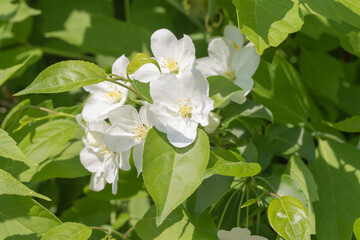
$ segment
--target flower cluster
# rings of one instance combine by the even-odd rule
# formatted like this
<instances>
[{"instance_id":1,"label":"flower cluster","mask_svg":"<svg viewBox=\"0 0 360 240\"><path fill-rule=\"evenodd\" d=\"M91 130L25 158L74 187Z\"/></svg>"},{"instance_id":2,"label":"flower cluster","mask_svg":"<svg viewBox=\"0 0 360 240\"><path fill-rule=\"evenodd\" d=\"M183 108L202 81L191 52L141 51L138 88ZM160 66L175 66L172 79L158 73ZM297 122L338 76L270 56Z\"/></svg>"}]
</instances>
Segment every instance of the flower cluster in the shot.
<instances>
[{"instance_id":1,"label":"flower cluster","mask_svg":"<svg viewBox=\"0 0 360 240\"><path fill-rule=\"evenodd\" d=\"M148 131L153 127L166 134L170 143L179 148L185 147L193 143L196 138L198 125L207 126L209 122L209 115L213 108L213 101L209 96L209 85L206 77L213 75L223 75L228 77L244 89L244 93L236 99L244 98L252 86L252 76L259 62L258 59L253 60L254 48L249 46L243 47L242 36L236 27L226 26L224 38L216 38L211 41L209 47L209 57L196 60L195 55L195 47L190 37L186 35L178 40L168 29L159 29L151 35L151 49L154 57L139 65L136 71L129 73L126 68L132 63L123 55L114 62L109 80L83 88L91 94L83 110L79 122L83 127L86 134L83 141L85 146L80 155L82 164L92 173L90 189L97 191L102 190L107 182L113 185L113 193L116 194L119 169L126 171L130 169L129 159L132 151L133 161L138 173L142 172L143 150ZM136 81L149 84L151 102L142 101L142 106L139 111L130 105L125 105L129 89L133 90L132 85Z\"/></svg>"}]
</instances>

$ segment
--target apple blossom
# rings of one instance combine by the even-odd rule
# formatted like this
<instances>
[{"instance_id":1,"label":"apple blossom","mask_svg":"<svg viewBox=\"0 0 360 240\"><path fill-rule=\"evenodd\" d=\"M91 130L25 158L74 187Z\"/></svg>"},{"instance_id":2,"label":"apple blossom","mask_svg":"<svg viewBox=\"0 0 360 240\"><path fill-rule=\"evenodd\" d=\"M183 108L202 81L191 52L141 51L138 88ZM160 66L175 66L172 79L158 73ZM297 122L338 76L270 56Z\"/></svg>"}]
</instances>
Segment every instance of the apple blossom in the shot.
<instances>
[{"instance_id":1,"label":"apple blossom","mask_svg":"<svg viewBox=\"0 0 360 240\"><path fill-rule=\"evenodd\" d=\"M106 119L109 111L115 108L124 104L127 98L128 90L120 85L108 81L104 81L97 84L84 87L84 89L92 94L83 109L82 114L84 120L88 122L93 121L97 119ZM126 68L130 61L123 55L117 59L112 66L112 73L120 76L126 78ZM117 81L122 83L122 81Z\"/></svg>"},{"instance_id":2,"label":"apple blossom","mask_svg":"<svg viewBox=\"0 0 360 240\"><path fill-rule=\"evenodd\" d=\"M199 123L203 126L205 126L209 124L208 117L209 113L213 108L213 100L208 97L209 93L209 86L207 81L199 71L194 69L190 71L185 72L178 77L172 74L162 74L156 82L156 84L150 83L150 93L154 102L149 109L149 117L151 121L157 129L167 134L168 141L177 147L184 147L189 145L195 140L197 133L197 127Z\"/></svg>"},{"instance_id":3,"label":"apple blossom","mask_svg":"<svg viewBox=\"0 0 360 240\"><path fill-rule=\"evenodd\" d=\"M197 59L195 63L195 68L201 71L204 75L206 77L217 75L221 75L231 80L244 91L236 93L232 96L231 100L240 104L246 101L246 95L249 93L253 86L254 82L252 78L260 62L260 57L257 53L253 45L249 44L243 47L243 37L239 30L234 26L227 25L224 30L224 37L217 37L211 40L208 47L209 57Z\"/></svg>"},{"instance_id":4,"label":"apple blossom","mask_svg":"<svg viewBox=\"0 0 360 240\"><path fill-rule=\"evenodd\" d=\"M220 230L217 235L218 235L219 240L267 240L266 238L259 236L255 235L251 235L251 231L246 228L242 228L236 227L237 228L232 228L231 231Z\"/></svg>"},{"instance_id":5,"label":"apple blossom","mask_svg":"<svg viewBox=\"0 0 360 240\"><path fill-rule=\"evenodd\" d=\"M149 63L145 64L134 73L132 77L142 82L149 82L153 80L158 78L162 73L169 73L173 74L178 75L184 72L192 69L195 61L195 48L193 43L190 37L184 34L183 38L179 40L176 37L173 33L166 29L159 29L152 34L151 39L151 49L155 59L159 64L161 70L161 74L158 68L153 64Z\"/></svg>"},{"instance_id":6,"label":"apple blossom","mask_svg":"<svg viewBox=\"0 0 360 240\"><path fill-rule=\"evenodd\" d=\"M150 106L146 103L145 106L141 107L139 113L137 111L134 107L127 105L121 106L109 112L109 119L112 125L105 133L105 143L108 148L112 151L117 152L128 152L128 159L130 156L130 151L133 146L133 160L139 176L142 170L143 149L147 133L152 126L148 119L147 114L147 108Z\"/></svg>"},{"instance_id":7,"label":"apple blossom","mask_svg":"<svg viewBox=\"0 0 360 240\"><path fill-rule=\"evenodd\" d=\"M106 182L112 184L112 193L116 195L119 168L125 171L130 170L129 159L130 152L117 153L110 151L104 143L104 132L111 126L103 120L98 120L88 123L85 127L81 122L78 115L77 119L79 123L83 128L86 134L83 138L83 143L85 146L80 153L80 160L82 164L88 171L92 172L89 188L95 191L101 191L105 186Z\"/></svg>"}]
</instances>

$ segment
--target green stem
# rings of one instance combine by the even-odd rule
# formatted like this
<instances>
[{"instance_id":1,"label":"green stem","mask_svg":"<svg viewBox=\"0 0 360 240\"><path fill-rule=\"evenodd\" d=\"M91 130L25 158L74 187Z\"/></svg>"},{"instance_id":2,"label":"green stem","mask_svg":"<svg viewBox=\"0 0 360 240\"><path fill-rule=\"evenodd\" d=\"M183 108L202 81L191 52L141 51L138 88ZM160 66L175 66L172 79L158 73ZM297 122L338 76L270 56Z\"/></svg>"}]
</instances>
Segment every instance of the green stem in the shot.
<instances>
[{"instance_id":1,"label":"green stem","mask_svg":"<svg viewBox=\"0 0 360 240\"><path fill-rule=\"evenodd\" d=\"M131 13L130 8L130 0L125 0L124 3L125 13L125 17L126 21L130 23L131 21L131 16L130 11Z\"/></svg>"},{"instance_id":2,"label":"green stem","mask_svg":"<svg viewBox=\"0 0 360 240\"><path fill-rule=\"evenodd\" d=\"M103 231L110 235L113 233L118 236L122 239L126 240L124 239L126 239L125 235L122 234L114 230L106 229L107 228L97 227L92 226L90 227L89 228L97 230Z\"/></svg>"},{"instance_id":3,"label":"green stem","mask_svg":"<svg viewBox=\"0 0 360 240\"><path fill-rule=\"evenodd\" d=\"M260 234L259 233L260 223L260 216L261 212L259 209L257 213L257 218L256 231L256 235Z\"/></svg>"},{"instance_id":4,"label":"green stem","mask_svg":"<svg viewBox=\"0 0 360 240\"><path fill-rule=\"evenodd\" d=\"M128 240L128 235L135 229L135 225L133 225L125 234L124 236L126 240L127 238Z\"/></svg>"},{"instance_id":5,"label":"green stem","mask_svg":"<svg viewBox=\"0 0 360 240\"><path fill-rule=\"evenodd\" d=\"M242 194L238 210L237 219L237 227L240 227L241 210L241 206L242 206L245 194L242 192Z\"/></svg>"},{"instance_id":6,"label":"green stem","mask_svg":"<svg viewBox=\"0 0 360 240\"><path fill-rule=\"evenodd\" d=\"M49 113L61 116L71 117L72 118L76 118L76 116L74 115L61 112L57 112L43 107L40 107L32 106L39 109L43 111L49 112Z\"/></svg>"},{"instance_id":7,"label":"green stem","mask_svg":"<svg viewBox=\"0 0 360 240\"><path fill-rule=\"evenodd\" d=\"M210 209L209 212L210 215L211 213L215 207L223 198L223 197L219 198L213 205ZM223 195L224 196L232 190L234 188L231 188L227 190ZM238 184L233 187L236 187L242 184L242 182L239 182Z\"/></svg>"},{"instance_id":8,"label":"green stem","mask_svg":"<svg viewBox=\"0 0 360 240\"><path fill-rule=\"evenodd\" d=\"M223 211L221 217L219 221L218 227L218 231L219 231L223 221L225 214L230 203L233 198L238 192L239 191L234 191L234 193L230 196L228 201L227 202Z\"/></svg>"},{"instance_id":9,"label":"green stem","mask_svg":"<svg viewBox=\"0 0 360 240\"><path fill-rule=\"evenodd\" d=\"M114 79L109 79L107 80L113 83L117 84L123 87L128 89L129 90L133 92L138 96L140 96L136 90L127 85L120 82L116 82L118 81Z\"/></svg>"},{"instance_id":10,"label":"green stem","mask_svg":"<svg viewBox=\"0 0 360 240\"><path fill-rule=\"evenodd\" d=\"M246 217L247 215L246 220L246 228L249 228L249 207L247 207L246 210ZM246 191L246 199L248 202L249 198L249 188L247 188Z\"/></svg>"}]
</instances>

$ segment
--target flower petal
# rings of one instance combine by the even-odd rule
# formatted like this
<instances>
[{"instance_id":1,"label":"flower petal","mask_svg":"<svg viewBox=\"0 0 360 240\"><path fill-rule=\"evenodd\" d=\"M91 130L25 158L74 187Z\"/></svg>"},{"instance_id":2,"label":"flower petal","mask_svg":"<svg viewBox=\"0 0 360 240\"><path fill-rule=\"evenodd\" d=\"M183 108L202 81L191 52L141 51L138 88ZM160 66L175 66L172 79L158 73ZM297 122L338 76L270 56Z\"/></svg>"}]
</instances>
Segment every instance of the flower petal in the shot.
<instances>
[{"instance_id":1,"label":"flower petal","mask_svg":"<svg viewBox=\"0 0 360 240\"><path fill-rule=\"evenodd\" d=\"M192 69L195 61L195 48L194 44L192 40L189 36L184 34L184 37L178 41L177 53L176 56L173 56L174 58L178 63L180 68L180 72L190 70Z\"/></svg>"},{"instance_id":2,"label":"flower petal","mask_svg":"<svg viewBox=\"0 0 360 240\"><path fill-rule=\"evenodd\" d=\"M260 61L260 57L257 53L254 47L247 47L239 50L235 53L232 62L231 66L232 68L235 72L236 78L241 78L239 79L252 77L256 71L259 65Z\"/></svg>"},{"instance_id":3,"label":"flower petal","mask_svg":"<svg viewBox=\"0 0 360 240\"><path fill-rule=\"evenodd\" d=\"M224 68L224 65L218 62L215 58L209 57L204 57L196 60L195 63L194 67L197 69L206 77L218 75L222 75L227 71L227 67Z\"/></svg>"},{"instance_id":4,"label":"flower petal","mask_svg":"<svg viewBox=\"0 0 360 240\"><path fill-rule=\"evenodd\" d=\"M130 62L128 58L124 55L122 55L113 63L112 68L112 73L123 77L126 78L127 76L126 68Z\"/></svg>"},{"instance_id":5,"label":"flower petal","mask_svg":"<svg viewBox=\"0 0 360 240\"><path fill-rule=\"evenodd\" d=\"M113 125L116 124L130 125L132 126L142 122L141 121L139 115L136 109L133 107L129 105L122 105L124 106L119 106L108 113L108 116L110 121Z\"/></svg>"},{"instance_id":6,"label":"flower petal","mask_svg":"<svg viewBox=\"0 0 360 240\"><path fill-rule=\"evenodd\" d=\"M100 191L104 189L106 183L103 174L105 174L101 171L97 171L97 172L92 174L90 181L89 188L90 189L94 191Z\"/></svg>"},{"instance_id":7,"label":"flower petal","mask_svg":"<svg viewBox=\"0 0 360 240\"><path fill-rule=\"evenodd\" d=\"M159 77L160 73L161 74L159 70L155 65L151 63L147 63L140 67L136 72L131 75L132 78L141 82L147 83Z\"/></svg>"},{"instance_id":8,"label":"flower petal","mask_svg":"<svg viewBox=\"0 0 360 240\"><path fill-rule=\"evenodd\" d=\"M89 171L93 173L97 171L98 170L103 168L103 159L100 158L98 154L95 150L94 148L86 146L86 147L83 148L80 153L80 160L83 166Z\"/></svg>"},{"instance_id":9,"label":"flower petal","mask_svg":"<svg viewBox=\"0 0 360 240\"><path fill-rule=\"evenodd\" d=\"M143 154L144 142L142 142L139 144L134 146L133 151L133 160L139 176L142 171Z\"/></svg>"},{"instance_id":10,"label":"flower petal","mask_svg":"<svg viewBox=\"0 0 360 240\"><path fill-rule=\"evenodd\" d=\"M119 152L127 151L131 149L135 144L134 138L134 134L132 134L134 124L130 125L123 124L119 123L121 124L116 124L112 125L105 134L104 137L104 142L107 147L110 151Z\"/></svg>"},{"instance_id":11,"label":"flower petal","mask_svg":"<svg viewBox=\"0 0 360 240\"><path fill-rule=\"evenodd\" d=\"M180 129L178 124L176 128L175 128L168 126L167 131L167 137L170 143L176 147L182 148L187 146L191 144L195 139L197 135L197 123L191 123L189 126L185 127L180 127Z\"/></svg>"},{"instance_id":12,"label":"flower petal","mask_svg":"<svg viewBox=\"0 0 360 240\"><path fill-rule=\"evenodd\" d=\"M124 171L128 171L132 168L131 167L129 163L129 160L131 152L131 150L129 150L127 151L121 152L120 155L120 159L119 168Z\"/></svg>"},{"instance_id":13,"label":"flower petal","mask_svg":"<svg viewBox=\"0 0 360 240\"><path fill-rule=\"evenodd\" d=\"M115 195L116 195L118 187L118 182L119 174L117 170L116 175L114 181L112 183L112 194Z\"/></svg>"},{"instance_id":14,"label":"flower petal","mask_svg":"<svg viewBox=\"0 0 360 240\"><path fill-rule=\"evenodd\" d=\"M173 53L177 50L178 46L178 41L174 34L170 31L166 29L161 29L154 32L151 37L151 48L152 52L157 59L168 58L172 58L175 54Z\"/></svg>"},{"instance_id":15,"label":"flower petal","mask_svg":"<svg viewBox=\"0 0 360 240\"><path fill-rule=\"evenodd\" d=\"M231 63L232 55L233 57L233 52L229 45L225 40L225 39L221 37L218 37L211 40L208 47L209 57L216 59L216 60L220 65L221 69L229 69Z\"/></svg>"},{"instance_id":16,"label":"flower petal","mask_svg":"<svg viewBox=\"0 0 360 240\"><path fill-rule=\"evenodd\" d=\"M236 26L232 25L226 25L224 29L224 37L228 39L232 42L233 42L238 46L241 48L243 46L244 42L244 38L240 31Z\"/></svg>"},{"instance_id":17,"label":"flower petal","mask_svg":"<svg viewBox=\"0 0 360 240\"><path fill-rule=\"evenodd\" d=\"M119 166L119 157L120 157L118 153L112 153L111 156L108 157L105 162L105 169L104 174L105 180L109 183L113 183L117 174Z\"/></svg>"},{"instance_id":18,"label":"flower petal","mask_svg":"<svg viewBox=\"0 0 360 240\"><path fill-rule=\"evenodd\" d=\"M104 109L106 109L112 104L110 103L105 101L101 101L94 95L92 95L88 100L88 101L85 105L82 111L82 116L85 121L88 122L95 121L93 120L99 119L101 120L106 118L106 114L104 114Z\"/></svg>"}]
</instances>

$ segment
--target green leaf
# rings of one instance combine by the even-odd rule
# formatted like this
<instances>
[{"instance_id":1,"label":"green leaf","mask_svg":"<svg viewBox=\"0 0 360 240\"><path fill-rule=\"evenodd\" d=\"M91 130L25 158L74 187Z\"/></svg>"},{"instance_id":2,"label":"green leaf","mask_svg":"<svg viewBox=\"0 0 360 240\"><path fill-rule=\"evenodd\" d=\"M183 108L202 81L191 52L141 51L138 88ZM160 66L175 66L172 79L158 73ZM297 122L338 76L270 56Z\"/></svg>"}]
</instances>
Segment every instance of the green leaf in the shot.
<instances>
[{"instance_id":1,"label":"green leaf","mask_svg":"<svg viewBox=\"0 0 360 240\"><path fill-rule=\"evenodd\" d=\"M313 175L318 187L318 192L320 201L314 204L316 216L316 230L317 238L330 240L341 239L351 239L352 233L352 226L355 220L359 217L360 209L360 185L359 187L360 177L360 150L350 144L340 143L333 140L320 140L319 142L317 158L312 168Z\"/></svg>"},{"instance_id":2,"label":"green leaf","mask_svg":"<svg viewBox=\"0 0 360 240\"><path fill-rule=\"evenodd\" d=\"M308 95L298 73L278 52L277 52L271 65L263 60L254 76L254 80L255 84L252 91L252 94L256 101L262 104L270 110L274 116L274 121L281 124L292 123L306 122L309 109Z\"/></svg>"},{"instance_id":3,"label":"green leaf","mask_svg":"<svg viewBox=\"0 0 360 240\"><path fill-rule=\"evenodd\" d=\"M137 53L133 59L131 60L126 69L128 75L130 75L134 73L141 67L146 64L153 64L159 69L160 73L161 71L160 67L158 63L155 59L151 58L145 54L143 53Z\"/></svg>"},{"instance_id":4,"label":"green leaf","mask_svg":"<svg viewBox=\"0 0 360 240\"><path fill-rule=\"evenodd\" d=\"M19 148L14 140L9 136L7 132L1 129L0 130L0 156L7 158L14 159L12 160L17 160L25 162L25 163L28 162L28 158L24 155L23 151Z\"/></svg>"},{"instance_id":5,"label":"green leaf","mask_svg":"<svg viewBox=\"0 0 360 240\"><path fill-rule=\"evenodd\" d=\"M145 185L153 199L157 207L157 224L160 225L170 213L193 193L201 183L208 162L209 154L209 143L207 135L201 130L199 130L195 141L187 147L183 148L177 148L170 144L165 134L158 131L153 128L148 133L144 147L143 174Z\"/></svg>"},{"instance_id":6,"label":"green leaf","mask_svg":"<svg viewBox=\"0 0 360 240\"><path fill-rule=\"evenodd\" d=\"M288 156L294 153L298 153L300 157L306 158L312 165L315 161L315 146L314 142L310 133L302 127L295 126L297 127L286 128L278 135L273 137L272 143L273 145L274 154ZM282 128L283 126L279 126Z\"/></svg>"},{"instance_id":7,"label":"green leaf","mask_svg":"<svg viewBox=\"0 0 360 240\"><path fill-rule=\"evenodd\" d=\"M79 127L77 123L72 121L66 120L61 119L45 123L36 128L34 133L28 133L23 139L20 143L19 146L28 157L31 168L21 174L20 179L22 181L29 181L36 172L39 164L51 156L55 156L60 153L66 146L66 144L70 139L75 131Z\"/></svg>"},{"instance_id":8,"label":"green leaf","mask_svg":"<svg viewBox=\"0 0 360 240\"><path fill-rule=\"evenodd\" d=\"M342 121L335 123L326 123L330 126L341 131L348 132L352 132L350 133L356 132L360 132L360 116L353 116L351 117L346 119Z\"/></svg>"},{"instance_id":9,"label":"green leaf","mask_svg":"<svg viewBox=\"0 0 360 240\"><path fill-rule=\"evenodd\" d=\"M273 120L273 116L270 110L269 111L266 107L251 100L247 100L244 104L238 104L233 102L227 105L223 110L224 114L223 115L223 124L226 124L238 117L262 118L268 120L272 122Z\"/></svg>"},{"instance_id":10,"label":"green leaf","mask_svg":"<svg viewBox=\"0 0 360 240\"><path fill-rule=\"evenodd\" d=\"M340 80L344 75L341 63L336 59L325 53L313 51L307 51L305 50L301 52L300 59L300 68L301 74L305 83L309 88L313 94L330 99L335 102L337 101L337 93L340 87Z\"/></svg>"},{"instance_id":11,"label":"green leaf","mask_svg":"<svg viewBox=\"0 0 360 240\"><path fill-rule=\"evenodd\" d=\"M57 225L61 224L60 220L56 218L53 214L46 209L35 201L31 199L31 197L16 196L12 196L0 196L0 239L39 239L38 237Z\"/></svg>"},{"instance_id":12,"label":"green leaf","mask_svg":"<svg viewBox=\"0 0 360 240\"><path fill-rule=\"evenodd\" d=\"M150 91L150 85L149 83L145 83L135 80L131 82L138 94L139 93L142 97L142 98L150 103L153 103L152 96L151 98Z\"/></svg>"},{"instance_id":13,"label":"green leaf","mask_svg":"<svg viewBox=\"0 0 360 240\"><path fill-rule=\"evenodd\" d=\"M209 165L207 166L206 173L204 177L205 179L215 174L225 175L226 176L249 177L253 176L257 174L261 171L261 166L257 163L247 163L241 156L236 153L229 150L219 149L211 152L210 156Z\"/></svg>"},{"instance_id":14,"label":"green leaf","mask_svg":"<svg viewBox=\"0 0 360 240\"><path fill-rule=\"evenodd\" d=\"M284 197L277 198L272 201L268 209L268 218L271 226L279 235L288 240L302 240L306 239L307 219L307 215L306 210L304 206L300 201L293 197L289 196L282 196Z\"/></svg>"},{"instance_id":15,"label":"green leaf","mask_svg":"<svg viewBox=\"0 0 360 240\"><path fill-rule=\"evenodd\" d=\"M103 224L107 222L111 213L114 209L114 208L107 199L100 200L96 199L92 199L87 197L76 200L73 204L73 206L66 210L61 214L60 219L65 222L77 222L85 224L91 226L98 226Z\"/></svg>"},{"instance_id":16,"label":"green leaf","mask_svg":"<svg viewBox=\"0 0 360 240\"><path fill-rule=\"evenodd\" d=\"M0 195L10 195L29 196L36 197L44 199L44 200L51 201L49 198L43 195L37 193L30 189L15 178L10 174L4 170L0 169Z\"/></svg>"},{"instance_id":17,"label":"green leaf","mask_svg":"<svg viewBox=\"0 0 360 240\"><path fill-rule=\"evenodd\" d=\"M118 57L124 54L130 54L134 51L143 52L148 48L150 36L150 33L142 28L136 25L120 21L112 17L95 14L91 14L85 11L73 10L66 20L64 25L65 29L64 30L48 32L44 35L47 37L58 38L70 44L80 47L85 50L95 54L102 54L104 55ZM112 36L108 36L110 32Z\"/></svg>"},{"instance_id":18,"label":"green leaf","mask_svg":"<svg viewBox=\"0 0 360 240\"><path fill-rule=\"evenodd\" d=\"M41 239L42 240L88 240L92 233L92 229L82 224L70 222L67 222L55 227L51 229L47 232L44 235Z\"/></svg>"},{"instance_id":19,"label":"green leaf","mask_svg":"<svg viewBox=\"0 0 360 240\"><path fill-rule=\"evenodd\" d=\"M225 194L228 190L234 178L231 177L218 175L214 175L206 179L202 182L200 186L188 199L186 203L186 207L192 216L197 219L203 211L209 207Z\"/></svg>"},{"instance_id":20,"label":"green leaf","mask_svg":"<svg viewBox=\"0 0 360 240\"><path fill-rule=\"evenodd\" d=\"M156 220L156 210L154 206L145 214L144 218L137 223L135 229L140 238L144 240L167 240L171 239L188 240L217 240L216 235L216 228L210 217L206 211L201 215L197 221L191 220L188 217L180 207L175 209L164 222L161 226L157 226Z\"/></svg>"},{"instance_id":21,"label":"green leaf","mask_svg":"<svg viewBox=\"0 0 360 240\"><path fill-rule=\"evenodd\" d=\"M15 15L17 10L19 7L19 5L18 4L13 2L9 0L1 0L0 3L0 20L9 20Z\"/></svg>"},{"instance_id":22,"label":"green leaf","mask_svg":"<svg viewBox=\"0 0 360 240\"><path fill-rule=\"evenodd\" d=\"M303 18L299 6L299 0L293 0L233 0L233 4L235 5L237 12L239 28L242 33L252 42L255 44L258 53L261 55L265 49L271 46L276 47L287 38L288 34L296 32L300 30L303 24Z\"/></svg>"},{"instance_id":23,"label":"green leaf","mask_svg":"<svg viewBox=\"0 0 360 240\"><path fill-rule=\"evenodd\" d=\"M243 90L233 82L227 78L219 75L220 76L211 76L207 78L207 79L209 83L209 95L212 100L214 100L214 108L220 107L222 105L230 100L230 99L235 93L242 92Z\"/></svg>"},{"instance_id":24,"label":"green leaf","mask_svg":"<svg viewBox=\"0 0 360 240\"><path fill-rule=\"evenodd\" d=\"M360 240L360 218L359 218L354 222L353 229L354 233L357 240Z\"/></svg>"},{"instance_id":25,"label":"green leaf","mask_svg":"<svg viewBox=\"0 0 360 240\"><path fill-rule=\"evenodd\" d=\"M13 76L20 76L23 71L26 67L32 63L37 61L42 55L42 51L38 48L34 48L19 47L6 50L2 50L0 57L0 86Z\"/></svg>"},{"instance_id":26,"label":"green leaf","mask_svg":"<svg viewBox=\"0 0 360 240\"><path fill-rule=\"evenodd\" d=\"M3 120L1 124L1 128L5 130L7 130L7 128L16 122L18 122L22 112L30 106L30 99L25 99L19 103L11 109Z\"/></svg>"},{"instance_id":27,"label":"green leaf","mask_svg":"<svg viewBox=\"0 0 360 240\"><path fill-rule=\"evenodd\" d=\"M98 83L106 80L106 74L104 70L92 63L78 60L72 60L70 61L65 61L54 64L47 68L39 74L36 78L28 87L14 95L16 96L36 93L56 93L68 91L74 89L81 87Z\"/></svg>"},{"instance_id":28,"label":"green leaf","mask_svg":"<svg viewBox=\"0 0 360 240\"><path fill-rule=\"evenodd\" d=\"M250 206L256 203L258 203L259 200L257 199L249 199L249 200L242 204L241 207L242 208Z\"/></svg>"},{"instance_id":29,"label":"green leaf","mask_svg":"<svg viewBox=\"0 0 360 240\"><path fill-rule=\"evenodd\" d=\"M54 178L75 178L90 175L90 172L84 168L79 159L79 154L83 147L82 141L71 139L63 151L59 155L52 158L48 159L40 164L31 180L34 181L41 181Z\"/></svg>"},{"instance_id":30,"label":"green leaf","mask_svg":"<svg viewBox=\"0 0 360 240\"><path fill-rule=\"evenodd\" d=\"M21 22L28 18L32 16L38 15L42 12L40 10L34 9L30 7L27 5L25 0L20 0L18 8L14 16L11 17L10 22Z\"/></svg>"},{"instance_id":31,"label":"green leaf","mask_svg":"<svg viewBox=\"0 0 360 240\"><path fill-rule=\"evenodd\" d=\"M298 156L294 155L288 163L286 171L290 176L292 178L297 182L302 190L306 196L308 204L307 210L308 214L309 223L308 228L310 234L316 234L315 223L315 215L312 203L319 200L317 189L317 185L312 174L308 168Z\"/></svg>"}]
</instances>

